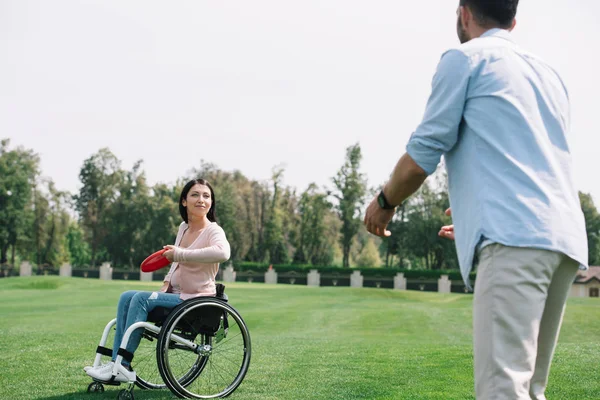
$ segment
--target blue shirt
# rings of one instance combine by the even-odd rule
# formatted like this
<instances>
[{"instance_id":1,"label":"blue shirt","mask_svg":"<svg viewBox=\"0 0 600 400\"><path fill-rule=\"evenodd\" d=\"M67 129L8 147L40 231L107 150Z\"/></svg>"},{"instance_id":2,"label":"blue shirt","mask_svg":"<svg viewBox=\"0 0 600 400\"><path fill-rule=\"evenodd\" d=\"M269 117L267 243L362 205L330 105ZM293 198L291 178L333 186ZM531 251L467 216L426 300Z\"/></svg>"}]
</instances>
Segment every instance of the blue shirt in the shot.
<instances>
[{"instance_id":1,"label":"blue shirt","mask_svg":"<svg viewBox=\"0 0 600 400\"><path fill-rule=\"evenodd\" d=\"M432 82L432 89L423 120L407 143L407 153L429 174L434 173L443 154L447 167L450 203L455 227L456 246L462 277L470 288L468 275L472 268L475 251L481 242L493 242L509 246L545 249L562 253L580 263L583 269L587 269L588 253L585 223L573 177L572 161L567 140L570 122L570 107L567 91L558 74L540 59L517 46L507 30L491 29L481 36L443 54Z\"/></svg>"}]
</instances>

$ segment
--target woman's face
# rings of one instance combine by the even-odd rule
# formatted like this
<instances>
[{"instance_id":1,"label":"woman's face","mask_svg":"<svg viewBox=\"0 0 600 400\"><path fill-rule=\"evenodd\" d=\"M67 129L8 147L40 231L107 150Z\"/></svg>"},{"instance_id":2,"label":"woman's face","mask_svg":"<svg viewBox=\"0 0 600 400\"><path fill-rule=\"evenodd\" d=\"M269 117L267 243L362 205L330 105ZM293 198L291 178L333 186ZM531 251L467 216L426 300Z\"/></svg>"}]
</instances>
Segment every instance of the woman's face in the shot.
<instances>
[{"instance_id":1,"label":"woman's face","mask_svg":"<svg viewBox=\"0 0 600 400\"><path fill-rule=\"evenodd\" d=\"M210 209L212 204L211 192L207 186L199 184L195 184L188 193L185 200L182 201L182 205L187 208L188 221L204 218Z\"/></svg>"}]
</instances>

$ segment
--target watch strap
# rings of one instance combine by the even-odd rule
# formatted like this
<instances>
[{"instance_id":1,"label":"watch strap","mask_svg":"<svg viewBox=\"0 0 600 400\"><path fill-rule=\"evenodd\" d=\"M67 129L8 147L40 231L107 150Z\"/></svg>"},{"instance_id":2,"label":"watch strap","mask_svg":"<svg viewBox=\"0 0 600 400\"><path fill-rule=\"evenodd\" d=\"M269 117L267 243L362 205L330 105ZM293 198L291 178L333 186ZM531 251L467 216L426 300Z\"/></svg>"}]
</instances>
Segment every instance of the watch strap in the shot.
<instances>
[{"instance_id":1,"label":"watch strap","mask_svg":"<svg viewBox=\"0 0 600 400\"><path fill-rule=\"evenodd\" d=\"M379 206L383 209L389 210L394 209L397 207L395 206L390 204L387 200L384 194L383 190L381 190L378 196L378 202Z\"/></svg>"}]
</instances>

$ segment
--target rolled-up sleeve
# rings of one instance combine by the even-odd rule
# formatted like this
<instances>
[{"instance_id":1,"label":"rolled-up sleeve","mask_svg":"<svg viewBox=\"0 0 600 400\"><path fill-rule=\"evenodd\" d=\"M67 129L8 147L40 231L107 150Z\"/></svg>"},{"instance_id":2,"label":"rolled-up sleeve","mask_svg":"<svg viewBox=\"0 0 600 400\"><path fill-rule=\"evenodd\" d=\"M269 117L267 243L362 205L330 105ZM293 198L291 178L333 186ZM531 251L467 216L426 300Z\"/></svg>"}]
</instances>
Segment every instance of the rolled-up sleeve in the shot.
<instances>
[{"instance_id":1,"label":"rolled-up sleeve","mask_svg":"<svg viewBox=\"0 0 600 400\"><path fill-rule=\"evenodd\" d=\"M435 172L442 155L452 149L457 142L459 129L467 97L467 93L471 72L470 59L461 51L454 49L443 54L432 82L432 91L427 103L426 110L422 121L410 138L406 150L413 160L429 175Z\"/></svg>"},{"instance_id":2,"label":"rolled-up sleeve","mask_svg":"<svg viewBox=\"0 0 600 400\"><path fill-rule=\"evenodd\" d=\"M195 263L221 263L227 261L230 256L230 245L226 237L225 233L221 227L216 226L206 233L210 235L208 240L209 246L207 247L196 249L184 249L177 247L174 250L174 261L178 262Z\"/></svg>"}]
</instances>

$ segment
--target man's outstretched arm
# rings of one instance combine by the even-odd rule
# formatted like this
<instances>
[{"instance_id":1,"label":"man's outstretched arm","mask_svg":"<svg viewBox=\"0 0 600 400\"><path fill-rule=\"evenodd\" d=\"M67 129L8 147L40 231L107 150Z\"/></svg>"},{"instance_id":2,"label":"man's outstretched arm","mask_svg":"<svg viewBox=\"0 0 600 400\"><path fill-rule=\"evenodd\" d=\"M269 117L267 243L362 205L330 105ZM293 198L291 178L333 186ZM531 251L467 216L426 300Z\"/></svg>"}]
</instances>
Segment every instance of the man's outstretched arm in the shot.
<instances>
[{"instance_id":1,"label":"man's outstretched arm","mask_svg":"<svg viewBox=\"0 0 600 400\"><path fill-rule=\"evenodd\" d=\"M427 177L427 173L420 167L417 164L407 152L400 159L396 165L389 180L384 187L383 191L383 195L388 204L395 206L399 205L411 195L419 189ZM376 196L367 208L365 215L364 222L368 231L373 234L380 236L388 236L391 234L386 228L394 215L395 209L386 209L382 208Z\"/></svg>"}]
</instances>

